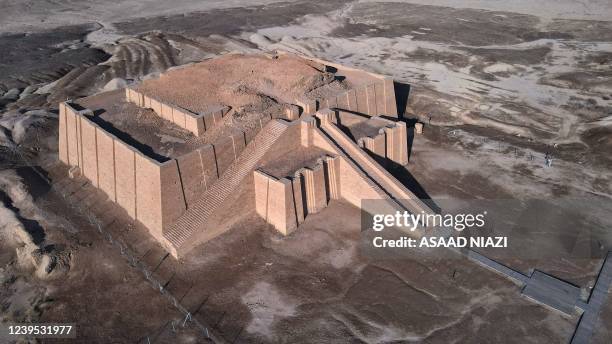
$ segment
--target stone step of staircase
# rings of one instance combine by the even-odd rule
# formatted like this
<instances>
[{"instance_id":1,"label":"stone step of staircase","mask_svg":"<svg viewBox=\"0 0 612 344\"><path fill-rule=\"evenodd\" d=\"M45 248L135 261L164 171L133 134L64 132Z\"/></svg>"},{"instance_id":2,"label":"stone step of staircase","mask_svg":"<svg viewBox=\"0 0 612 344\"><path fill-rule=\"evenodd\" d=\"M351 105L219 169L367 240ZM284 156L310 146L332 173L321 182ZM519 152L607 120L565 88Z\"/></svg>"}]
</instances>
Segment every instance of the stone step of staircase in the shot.
<instances>
[{"instance_id":1,"label":"stone step of staircase","mask_svg":"<svg viewBox=\"0 0 612 344\"><path fill-rule=\"evenodd\" d=\"M287 128L287 124L279 120L271 120L247 146L238 158L210 189L191 207L190 207L164 235L168 241L178 248L188 241L191 236L203 227L209 217L216 212L226 198L230 196L234 190L240 186L242 182L256 166L257 163L272 146Z\"/></svg>"}]
</instances>

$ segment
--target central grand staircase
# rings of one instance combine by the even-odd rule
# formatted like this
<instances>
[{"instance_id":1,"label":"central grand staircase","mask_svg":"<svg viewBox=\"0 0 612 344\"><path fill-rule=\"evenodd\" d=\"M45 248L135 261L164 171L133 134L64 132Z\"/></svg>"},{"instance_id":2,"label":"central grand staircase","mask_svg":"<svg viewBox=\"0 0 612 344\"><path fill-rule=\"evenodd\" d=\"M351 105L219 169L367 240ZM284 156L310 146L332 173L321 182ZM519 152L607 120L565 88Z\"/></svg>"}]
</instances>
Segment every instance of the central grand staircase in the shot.
<instances>
[{"instance_id":1,"label":"central grand staircase","mask_svg":"<svg viewBox=\"0 0 612 344\"><path fill-rule=\"evenodd\" d=\"M197 234L206 229L206 224L210 217L221 207L223 203L243 182L257 166L257 164L286 130L288 125L285 121L274 119L269 122L247 146L242 153L212 187L205 192L177 221L164 232L164 236L176 252L184 252L183 246L187 244L191 247L197 242Z\"/></svg>"}]
</instances>

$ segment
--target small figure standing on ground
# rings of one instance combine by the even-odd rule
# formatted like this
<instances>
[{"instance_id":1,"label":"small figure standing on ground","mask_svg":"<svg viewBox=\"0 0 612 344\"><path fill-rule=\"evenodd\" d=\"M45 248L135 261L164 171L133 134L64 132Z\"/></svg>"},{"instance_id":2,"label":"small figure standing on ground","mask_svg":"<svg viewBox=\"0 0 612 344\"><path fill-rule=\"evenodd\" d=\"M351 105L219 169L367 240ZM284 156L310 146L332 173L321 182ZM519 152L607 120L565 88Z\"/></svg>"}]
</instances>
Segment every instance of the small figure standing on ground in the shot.
<instances>
[{"instance_id":1,"label":"small figure standing on ground","mask_svg":"<svg viewBox=\"0 0 612 344\"><path fill-rule=\"evenodd\" d=\"M552 163L552 156L547 152L545 156L545 163L546 167L551 167Z\"/></svg>"}]
</instances>

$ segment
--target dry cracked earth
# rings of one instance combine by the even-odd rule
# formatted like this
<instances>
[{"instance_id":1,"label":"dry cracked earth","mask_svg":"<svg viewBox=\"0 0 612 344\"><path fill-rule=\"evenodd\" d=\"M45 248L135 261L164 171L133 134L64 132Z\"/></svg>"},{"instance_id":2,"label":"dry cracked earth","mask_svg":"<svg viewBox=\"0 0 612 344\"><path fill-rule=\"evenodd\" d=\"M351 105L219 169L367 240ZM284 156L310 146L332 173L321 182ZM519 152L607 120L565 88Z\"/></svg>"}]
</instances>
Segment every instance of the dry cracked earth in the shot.
<instances>
[{"instance_id":1,"label":"dry cracked earth","mask_svg":"<svg viewBox=\"0 0 612 344\"><path fill-rule=\"evenodd\" d=\"M536 198L577 216L568 223L540 221L525 232L513 232L509 251L490 255L524 274L537 268L587 290L592 288L605 255L612 243L612 5L608 0L574 1L418 1L211 1L179 0L170 2L125 0L109 3L84 0L27 1L3 0L0 4L0 266L0 322L73 322L78 324L79 343L196 343L208 341L190 321L183 325L183 315L147 282L146 278L48 186L43 168L57 160L57 102L124 87L176 66L233 51L293 51L391 76L398 82L399 106L409 124L417 120L425 124L424 134L413 136L409 166L393 173L421 197L434 199L510 200L519 205ZM182 271L207 297L203 316L228 342L427 343L569 343L579 316L566 316L523 298L516 283L461 258L438 257L424 250L392 259L360 252L359 210L337 202L321 213L311 217L295 235L281 239L251 213L235 218L231 231L197 249L195 254L180 262ZM612 302L607 301L596 325L592 343L611 343ZM568 245L581 241L588 247L588 253L566 254ZM546 153L553 158L551 167L543 165Z\"/></svg>"}]
</instances>

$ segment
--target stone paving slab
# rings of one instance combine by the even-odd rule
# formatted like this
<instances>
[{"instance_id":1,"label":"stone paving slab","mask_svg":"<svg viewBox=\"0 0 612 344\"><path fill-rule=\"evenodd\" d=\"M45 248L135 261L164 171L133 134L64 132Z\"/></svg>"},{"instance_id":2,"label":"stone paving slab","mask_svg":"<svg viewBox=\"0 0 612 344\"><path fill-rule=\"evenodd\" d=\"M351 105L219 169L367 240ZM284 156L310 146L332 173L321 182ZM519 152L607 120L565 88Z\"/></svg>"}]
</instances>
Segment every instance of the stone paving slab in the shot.
<instances>
[{"instance_id":1,"label":"stone paving slab","mask_svg":"<svg viewBox=\"0 0 612 344\"><path fill-rule=\"evenodd\" d=\"M541 303L558 310L566 314L571 315L576 312L577 301L580 299L580 288L542 272L536 269L522 291L522 294L532 299L537 302Z\"/></svg>"}]
</instances>

